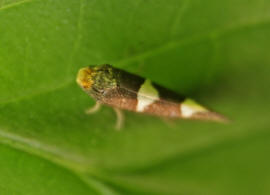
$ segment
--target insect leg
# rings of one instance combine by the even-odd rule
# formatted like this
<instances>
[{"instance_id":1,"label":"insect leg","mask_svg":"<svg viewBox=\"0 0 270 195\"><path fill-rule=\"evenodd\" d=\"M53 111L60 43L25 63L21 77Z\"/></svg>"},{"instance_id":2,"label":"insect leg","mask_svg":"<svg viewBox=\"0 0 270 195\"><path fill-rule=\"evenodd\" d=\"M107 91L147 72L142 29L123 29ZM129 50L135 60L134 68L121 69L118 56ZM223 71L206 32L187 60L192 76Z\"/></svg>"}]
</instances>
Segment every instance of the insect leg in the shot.
<instances>
[{"instance_id":1,"label":"insect leg","mask_svg":"<svg viewBox=\"0 0 270 195\"><path fill-rule=\"evenodd\" d=\"M117 119L115 128L118 130L119 130L123 127L124 119L124 115L121 109L117 108L114 108L115 114L116 112Z\"/></svg>"},{"instance_id":2,"label":"insect leg","mask_svg":"<svg viewBox=\"0 0 270 195\"><path fill-rule=\"evenodd\" d=\"M96 103L93 107L89 108L84 112L87 114L92 114L96 112L100 109L101 105L97 100Z\"/></svg>"}]
</instances>

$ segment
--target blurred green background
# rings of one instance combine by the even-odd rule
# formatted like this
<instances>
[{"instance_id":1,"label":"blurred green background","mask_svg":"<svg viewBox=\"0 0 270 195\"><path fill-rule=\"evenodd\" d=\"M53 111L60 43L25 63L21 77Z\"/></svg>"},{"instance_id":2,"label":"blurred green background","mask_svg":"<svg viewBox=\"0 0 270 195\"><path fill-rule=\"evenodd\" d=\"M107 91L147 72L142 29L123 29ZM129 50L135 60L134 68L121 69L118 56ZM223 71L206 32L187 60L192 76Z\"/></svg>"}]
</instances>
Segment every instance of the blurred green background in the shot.
<instances>
[{"instance_id":1,"label":"blurred green background","mask_svg":"<svg viewBox=\"0 0 270 195\"><path fill-rule=\"evenodd\" d=\"M0 194L25 194L29 195L50 194L194 194L220 195L235 194L270 194L270 160L269 156L270 140L269 102L270 96L269 84L270 66L270 1L262 0L228 0L224 1L210 0L0 0ZM187 95L230 118L232 122L227 125L207 122L191 121L165 121L155 117L126 113L125 127L120 133L114 130L115 116L111 108L104 107L98 114L87 116L83 111L95 103L76 85L75 80L78 69L87 65L109 63L115 66L151 79L166 87Z\"/></svg>"}]
</instances>

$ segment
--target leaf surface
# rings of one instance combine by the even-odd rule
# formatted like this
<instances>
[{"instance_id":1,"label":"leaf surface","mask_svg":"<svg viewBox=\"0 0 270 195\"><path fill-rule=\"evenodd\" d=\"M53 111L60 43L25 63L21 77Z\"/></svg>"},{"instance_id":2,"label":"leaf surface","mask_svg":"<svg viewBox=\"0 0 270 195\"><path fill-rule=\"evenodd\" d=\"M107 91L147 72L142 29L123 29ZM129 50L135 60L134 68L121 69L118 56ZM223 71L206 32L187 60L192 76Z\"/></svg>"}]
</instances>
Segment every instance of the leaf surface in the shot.
<instances>
[{"instance_id":1,"label":"leaf surface","mask_svg":"<svg viewBox=\"0 0 270 195\"><path fill-rule=\"evenodd\" d=\"M126 1L122 0L102 1L78 0L33 0L25 1L1 0L0 5L0 142L1 165L0 190L7 194L128 194L268 194L270 190L268 183L270 173L269 166L269 103L270 93L269 89L270 59L269 55L270 11L270 3L266 1L258 1L230 0L222 2L213 0ZM85 115L84 110L94 104L93 100L89 97L76 85L75 80L78 69L87 65L109 63L123 69L151 79L164 86L197 99L205 105L228 116L232 121L228 125L195 121L166 121L153 117L126 112L125 128L120 132L114 131L115 115L110 108L105 107L99 112L91 116Z\"/></svg>"}]
</instances>

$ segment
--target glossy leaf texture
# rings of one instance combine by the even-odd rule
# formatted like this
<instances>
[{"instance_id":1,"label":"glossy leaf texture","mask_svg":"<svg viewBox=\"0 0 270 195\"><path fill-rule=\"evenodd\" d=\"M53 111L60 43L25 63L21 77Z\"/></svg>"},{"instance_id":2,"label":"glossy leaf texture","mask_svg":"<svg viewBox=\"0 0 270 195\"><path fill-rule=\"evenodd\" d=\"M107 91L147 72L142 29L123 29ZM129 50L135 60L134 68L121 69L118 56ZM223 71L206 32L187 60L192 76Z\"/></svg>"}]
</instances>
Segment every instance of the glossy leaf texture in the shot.
<instances>
[{"instance_id":1,"label":"glossy leaf texture","mask_svg":"<svg viewBox=\"0 0 270 195\"><path fill-rule=\"evenodd\" d=\"M270 132L269 110L270 38L270 2L261 0L229 0L225 1L207 0L62 0L0 0L0 173L0 194L211 194L270 194L269 146ZM92 64L105 64L106 62L115 66L151 79L164 86L194 98L231 119L230 124L223 124L195 121L167 121L154 117L126 112L125 126L120 132L114 130L115 116L111 108L105 107L99 112L89 116L84 113L85 109L93 105L94 101L83 92L74 81L79 68Z\"/></svg>"}]
</instances>

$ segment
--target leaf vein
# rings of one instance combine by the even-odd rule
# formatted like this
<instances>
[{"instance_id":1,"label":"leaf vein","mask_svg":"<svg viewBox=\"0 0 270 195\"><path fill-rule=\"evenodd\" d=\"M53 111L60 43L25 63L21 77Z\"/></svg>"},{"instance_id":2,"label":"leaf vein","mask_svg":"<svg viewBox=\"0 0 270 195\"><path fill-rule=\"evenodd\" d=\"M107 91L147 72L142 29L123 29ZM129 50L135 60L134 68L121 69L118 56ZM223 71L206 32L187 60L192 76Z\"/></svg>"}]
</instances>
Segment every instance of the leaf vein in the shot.
<instances>
[{"instance_id":1,"label":"leaf vein","mask_svg":"<svg viewBox=\"0 0 270 195\"><path fill-rule=\"evenodd\" d=\"M70 85L74 82L70 80L60 85L49 88L46 89L46 90L34 92L33 93L22 96L21 96L14 98L10 98L10 99L6 101L0 102L0 106L2 106L12 103L14 103L25 100L30 99L37 96L46 94L56 91L61 90L65 88L70 86Z\"/></svg>"},{"instance_id":2,"label":"leaf vein","mask_svg":"<svg viewBox=\"0 0 270 195\"><path fill-rule=\"evenodd\" d=\"M23 0L21 1L9 4L2 6L0 6L0 11L3 10L5 10L15 7L28 3L36 1L37 0Z\"/></svg>"},{"instance_id":3,"label":"leaf vein","mask_svg":"<svg viewBox=\"0 0 270 195\"><path fill-rule=\"evenodd\" d=\"M189 7L190 3L190 0L185 0L182 6L180 7L179 8L178 13L177 13L173 22L171 26L170 34L171 38L177 26L178 25L179 25L182 19L184 14Z\"/></svg>"},{"instance_id":4,"label":"leaf vein","mask_svg":"<svg viewBox=\"0 0 270 195\"><path fill-rule=\"evenodd\" d=\"M76 53L80 45L81 36L82 28L83 30L82 23L84 12L83 8L84 6L84 0L80 0L80 5L78 18L77 25L77 36L75 40L74 41L73 47L72 50L70 57L69 62L67 69L67 75L68 77L71 70L72 64Z\"/></svg>"},{"instance_id":5,"label":"leaf vein","mask_svg":"<svg viewBox=\"0 0 270 195\"><path fill-rule=\"evenodd\" d=\"M26 138L4 131L0 129L0 144L7 146L11 148L28 154L35 157L42 159L62 168L66 170L72 174L80 180L84 184L89 188L96 191L97 193L106 192L109 194L117 194L112 189L104 184L101 180L92 178L93 176L89 175L91 178L85 176L89 171L82 169L82 163L86 165L90 164L89 160L86 160L83 156L76 154L71 154L69 150L69 152L59 149L54 146L51 146L37 141L32 139ZM56 158L51 156L53 155L57 156ZM40 151L46 152L45 154L41 152ZM61 157L64 159L59 159ZM86 168L88 166L83 166Z\"/></svg>"},{"instance_id":6,"label":"leaf vein","mask_svg":"<svg viewBox=\"0 0 270 195\"><path fill-rule=\"evenodd\" d=\"M194 35L184 39L176 41L169 41L162 45L148 50L143 52L136 55L130 56L124 59L120 60L114 62L114 64L121 65L119 66L124 67L129 63L136 61L140 61L147 58L155 56L163 52L167 51L171 49L174 49L178 47L183 46L205 40L210 39L217 39L221 37L231 33L235 33L246 28L251 28L256 27L262 25L269 24L270 22L270 18L269 18L259 21L260 20L250 23L233 25L224 29L220 29L214 30L213 31L198 35Z\"/></svg>"}]
</instances>

